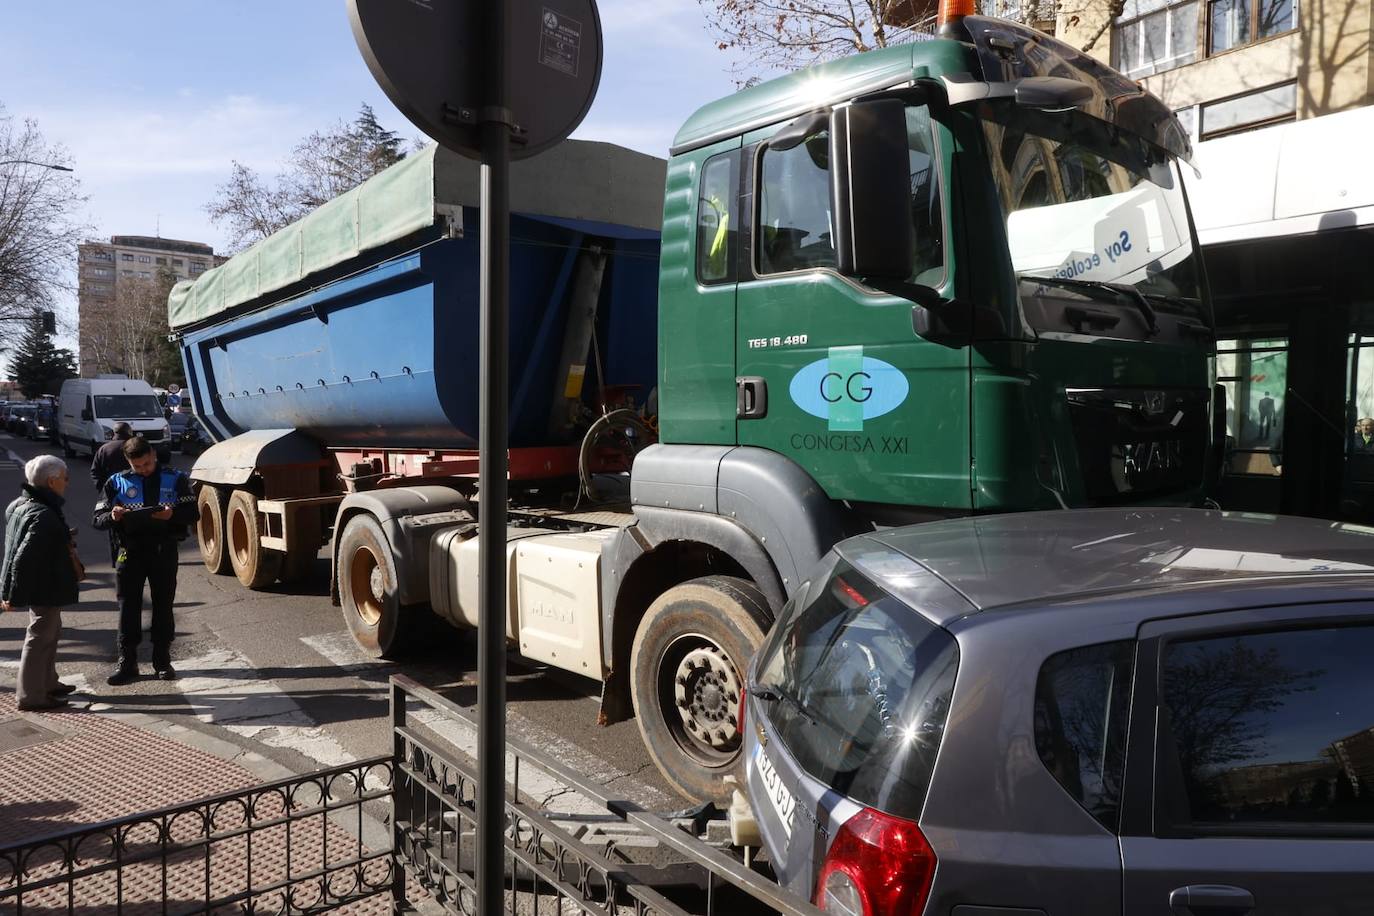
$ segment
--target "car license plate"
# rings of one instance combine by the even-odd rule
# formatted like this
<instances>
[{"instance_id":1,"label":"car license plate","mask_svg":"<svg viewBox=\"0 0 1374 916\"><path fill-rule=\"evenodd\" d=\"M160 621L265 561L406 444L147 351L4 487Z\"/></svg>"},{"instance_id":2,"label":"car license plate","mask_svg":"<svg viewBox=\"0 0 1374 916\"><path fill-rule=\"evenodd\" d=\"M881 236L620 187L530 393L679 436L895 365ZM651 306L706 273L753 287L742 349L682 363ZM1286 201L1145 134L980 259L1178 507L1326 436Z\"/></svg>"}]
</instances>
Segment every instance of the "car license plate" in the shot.
<instances>
[{"instance_id":1,"label":"car license plate","mask_svg":"<svg viewBox=\"0 0 1374 916\"><path fill-rule=\"evenodd\" d=\"M796 799L792 792L784 785L780 776L761 746L757 746L755 754L755 761L764 789L764 793L789 839L792 834L792 825L796 809Z\"/></svg>"}]
</instances>

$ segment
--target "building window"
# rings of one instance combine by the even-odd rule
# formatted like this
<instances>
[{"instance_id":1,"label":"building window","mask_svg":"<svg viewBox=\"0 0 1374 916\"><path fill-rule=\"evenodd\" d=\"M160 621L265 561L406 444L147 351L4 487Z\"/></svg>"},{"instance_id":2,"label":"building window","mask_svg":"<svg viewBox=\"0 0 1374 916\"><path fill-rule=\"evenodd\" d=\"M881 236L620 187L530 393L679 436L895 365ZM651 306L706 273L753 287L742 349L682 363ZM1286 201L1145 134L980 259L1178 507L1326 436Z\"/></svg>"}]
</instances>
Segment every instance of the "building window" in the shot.
<instances>
[{"instance_id":1,"label":"building window","mask_svg":"<svg viewBox=\"0 0 1374 916\"><path fill-rule=\"evenodd\" d=\"M104 261L108 262L113 260L112 256L109 252L99 251L94 251L92 252L87 252L86 257L87 260L96 261Z\"/></svg>"},{"instance_id":2,"label":"building window","mask_svg":"<svg viewBox=\"0 0 1374 916\"><path fill-rule=\"evenodd\" d=\"M121 260L131 262L135 260L134 255L127 253L123 253L121 256Z\"/></svg>"},{"instance_id":3,"label":"building window","mask_svg":"<svg viewBox=\"0 0 1374 916\"><path fill-rule=\"evenodd\" d=\"M132 277L136 275L136 271L128 269L122 269L120 272L121 276L128 277Z\"/></svg>"},{"instance_id":4,"label":"building window","mask_svg":"<svg viewBox=\"0 0 1374 916\"><path fill-rule=\"evenodd\" d=\"M1127 0L1122 14L1114 28L1112 47L1113 66L1127 75L1137 77L1165 71L1195 61L1198 51L1198 6L1196 0L1169 5L1159 0Z\"/></svg>"},{"instance_id":5,"label":"building window","mask_svg":"<svg viewBox=\"0 0 1374 916\"><path fill-rule=\"evenodd\" d=\"M1229 133L1239 132L1291 119L1295 116L1297 96L1295 81L1200 106L1201 116L1200 131L1203 140Z\"/></svg>"},{"instance_id":6,"label":"building window","mask_svg":"<svg viewBox=\"0 0 1374 916\"><path fill-rule=\"evenodd\" d=\"M1174 113L1178 119L1186 135L1192 140L1197 140L1197 115L1198 111L1197 106L1190 106L1175 111Z\"/></svg>"},{"instance_id":7,"label":"building window","mask_svg":"<svg viewBox=\"0 0 1374 916\"><path fill-rule=\"evenodd\" d=\"M1209 30L1209 53L1214 54L1293 30L1296 26L1295 0L1210 0L1208 20Z\"/></svg>"},{"instance_id":8,"label":"building window","mask_svg":"<svg viewBox=\"0 0 1374 916\"><path fill-rule=\"evenodd\" d=\"M175 258L171 260L174 267L180 268L184 266L184 260L180 258Z\"/></svg>"},{"instance_id":9,"label":"building window","mask_svg":"<svg viewBox=\"0 0 1374 916\"><path fill-rule=\"evenodd\" d=\"M151 263L151 256L147 255L138 255L138 262L146 264Z\"/></svg>"},{"instance_id":10,"label":"building window","mask_svg":"<svg viewBox=\"0 0 1374 916\"><path fill-rule=\"evenodd\" d=\"M90 269L90 274L97 277L108 277L113 275L113 270L109 268L102 268L99 267Z\"/></svg>"},{"instance_id":11,"label":"building window","mask_svg":"<svg viewBox=\"0 0 1374 916\"><path fill-rule=\"evenodd\" d=\"M164 266L168 264L167 258L163 257L156 257L155 264Z\"/></svg>"}]
</instances>

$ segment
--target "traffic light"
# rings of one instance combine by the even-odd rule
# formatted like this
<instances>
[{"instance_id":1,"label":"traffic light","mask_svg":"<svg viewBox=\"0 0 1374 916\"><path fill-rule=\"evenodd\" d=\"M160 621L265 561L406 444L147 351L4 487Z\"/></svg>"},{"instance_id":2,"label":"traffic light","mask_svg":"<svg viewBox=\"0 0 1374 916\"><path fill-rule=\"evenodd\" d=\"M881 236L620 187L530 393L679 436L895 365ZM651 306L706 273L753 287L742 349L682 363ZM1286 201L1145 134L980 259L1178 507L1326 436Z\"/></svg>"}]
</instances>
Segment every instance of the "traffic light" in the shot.
<instances>
[{"instance_id":1,"label":"traffic light","mask_svg":"<svg viewBox=\"0 0 1374 916\"><path fill-rule=\"evenodd\" d=\"M42 311L41 315L43 331L47 334L55 334L57 329L55 315L54 311Z\"/></svg>"}]
</instances>

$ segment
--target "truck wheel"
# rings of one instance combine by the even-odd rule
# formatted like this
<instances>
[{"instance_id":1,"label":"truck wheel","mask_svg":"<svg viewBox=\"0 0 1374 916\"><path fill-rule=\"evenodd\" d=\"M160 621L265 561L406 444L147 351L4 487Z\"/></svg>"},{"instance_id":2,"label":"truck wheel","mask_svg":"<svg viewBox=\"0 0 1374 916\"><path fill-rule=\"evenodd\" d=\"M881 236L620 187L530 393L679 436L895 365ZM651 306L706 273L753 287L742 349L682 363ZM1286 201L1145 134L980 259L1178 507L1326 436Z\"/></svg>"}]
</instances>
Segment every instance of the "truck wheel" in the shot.
<instances>
[{"instance_id":1,"label":"truck wheel","mask_svg":"<svg viewBox=\"0 0 1374 916\"><path fill-rule=\"evenodd\" d=\"M348 520L339 539L337 569L340 603L347 626L357 645L372 658L394 658L404 654L424 624L425 611L424 607L403 607L399 601L398 578L386 535L375 518L368 514L357 514Z\"/></svg>"},{"instance_id":2,"label":"truck wheel","mask_svg":"<svg viewBox=\"0 0 1374 916\"><path fill-rule=\"evenodd\" d=\"M64 453L64 457L71 458L76 457L76 452L72 447L69 439L63 436L60 441Z\"/></svg>"},{"instance_id":3,"label":"truck wheel","mask_svg":"<svg viewBox=\"0 0 1374 916\"><path fill-rule=\"evenodd\" d=\"M230 563L237 578L246 587L257 589L271 584L277 577L281 564L281 553L263 548L259 539L263 529L263 520L257 509L255 495L245 490L235 489L228 500L224 529L226 545Z\"/></svg>"},{"instance_id":4,"label":"truck wheel","mask_svg":"<svg viewBox=\"0 0 1374 916\"><path fill-rule=\"evenodd\" d=\"M631 655L631 688L641 735L660 772L677 791L692 800L728 800L732 787L723 778L732 774L743 784L742 736L737 731L737 717L746 666L763 640L770 617L767 601L755 585L738 577L712 576L692 580L668 590L653 603L638 626Z\"/></svg>"},{"instance_id":5,"label":"truck wheel","mask_svg":"<svg viewBox=\"0 0 1374 916\"><path fill-rule=\"evenodd\" d=\"M225 495L220 489L209 484L203 484L197 495L198 520L196 532L202 559L208 571L213 574L228 575L234 573L229 561L225 531Z\"/></svg>"}]
</instances>

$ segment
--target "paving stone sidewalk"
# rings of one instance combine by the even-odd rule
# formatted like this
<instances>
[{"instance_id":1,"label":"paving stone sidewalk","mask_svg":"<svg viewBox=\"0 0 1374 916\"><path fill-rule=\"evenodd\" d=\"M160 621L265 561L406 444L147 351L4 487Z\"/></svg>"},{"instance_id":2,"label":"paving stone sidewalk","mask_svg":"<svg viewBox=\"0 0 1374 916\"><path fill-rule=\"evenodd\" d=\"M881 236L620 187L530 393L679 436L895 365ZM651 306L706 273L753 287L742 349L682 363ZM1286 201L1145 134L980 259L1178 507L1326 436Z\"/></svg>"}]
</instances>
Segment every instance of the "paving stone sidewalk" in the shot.
<instances>
[{"instance_id":1,"label":"paving stone sidewalk","mask_svg":"<svg viewBox=\"0 0 1374 916\"><path fill-rule=\"evenodd\" d=\"M0 690L0 913L60 910L88 914L114 913L120 899L125 914L162 913L165 899L173 912L252 887L259 888L367 853L358 836L377 842L380 830L349 829L357 810L332 817L317 815L227 839L167 858L165 869L161 858L52 887L26 892L21 902L6 893L17 886L16 864L3 848L101 822L249 788L288 773L271 773L272 763L250 754L246 766L234 761L245 756L241 749L150 717L117 715L80 708L38 713L19 713L12 690ZM223 806L212 815L211 832L222 833L317 805L307 791L299 797L276 793L255 798L251 810L243 804ZM126 832L123 856L156 849L160 830L176 841L194 840L206 833L206 815L190 814L160 825L146 821ZM41 850L25 863L25 884L62 873L63 853L54 848ZM77 851L85 864L113 862L117 852L111 840L94 836ZM372 863L362 873L331 877L332 891L343 892L350 880L385 881L385 863ZM389 913L389 897L381 896L335 911L347 913ZM298 885L291 902L299 907L325 892L317 880ZM282 890L254 899L256 908L272 911L285 902ZM222 910L243 913L243 903Z\"/></svg>"}]
</instances>

